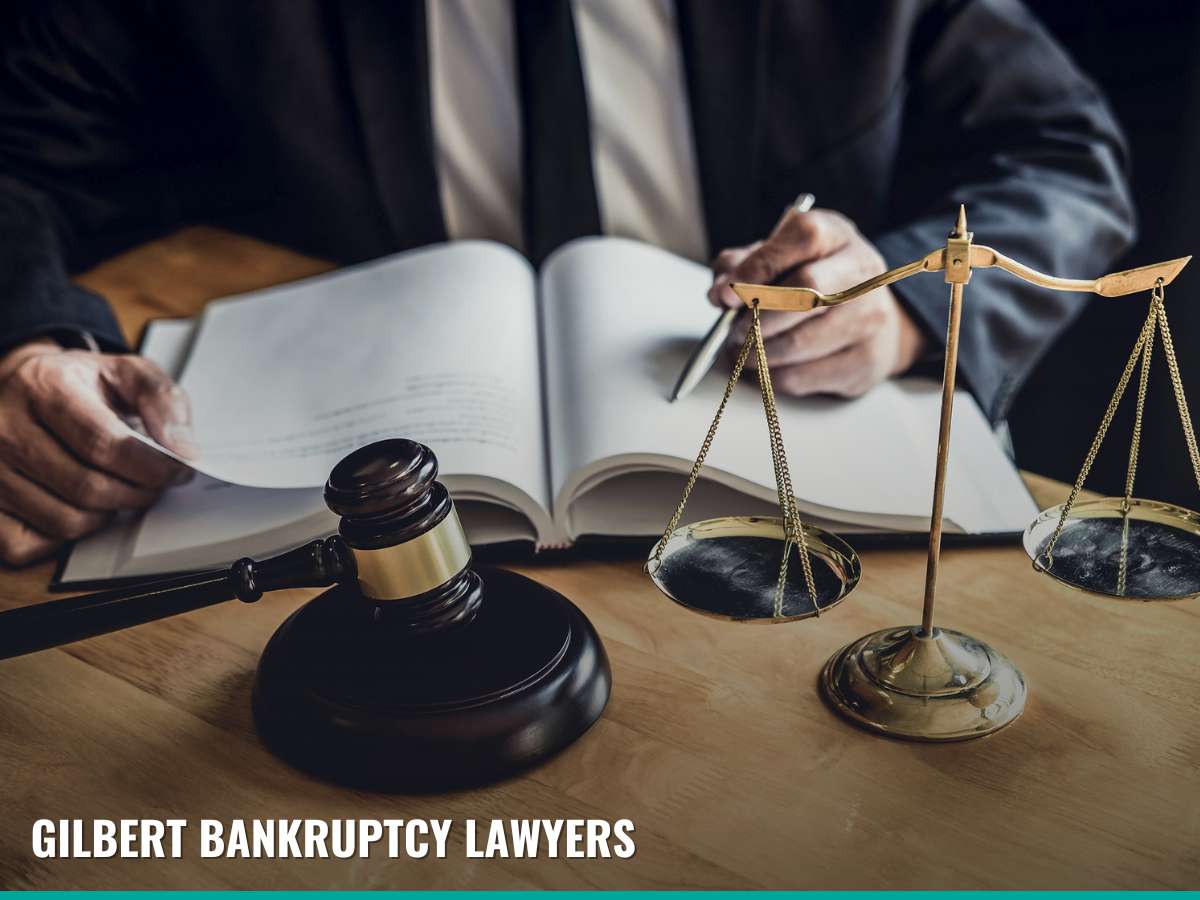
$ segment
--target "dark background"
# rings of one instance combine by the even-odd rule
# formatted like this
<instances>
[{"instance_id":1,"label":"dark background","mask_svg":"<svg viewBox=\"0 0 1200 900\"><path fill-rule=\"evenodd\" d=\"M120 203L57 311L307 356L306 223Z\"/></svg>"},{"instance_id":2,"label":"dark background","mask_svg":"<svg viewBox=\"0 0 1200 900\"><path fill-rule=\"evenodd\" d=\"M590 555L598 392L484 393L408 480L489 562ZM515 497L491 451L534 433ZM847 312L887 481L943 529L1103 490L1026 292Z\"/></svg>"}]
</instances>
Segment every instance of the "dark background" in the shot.
<instances>
[{"instance_id":1,"label":"dark background","mask_svg":"<svg viewBox=\"0 0 1200 900\"><path fill-rule=\"evenodd\" d=\"M1200 32L1200 3L1176 0L1034 0L1029 4L1106 93L1128 135L1132 156L1132 179L1139 220L1139 239L1129 253L1112 268L1122 269L1200 252L1200 172L1200 65L1196 62ZM1010 421L1019 464L1024 468L1073 482L1148 310L1145 295L1111 299L1078 295L1087 304L1083 315L1048 353L1017 399ZM1195 508L1197 491L1161 347L1156 341L1135 495L1169 501ZM1200 256L1166 290L1166 307L1187 392L1193 403L1200 403L1200 356L1194 349L1200 340ZM1087 484L1110 494L1123 492L1137 381L1132 383Z\"/></svg>"}]
</instances>

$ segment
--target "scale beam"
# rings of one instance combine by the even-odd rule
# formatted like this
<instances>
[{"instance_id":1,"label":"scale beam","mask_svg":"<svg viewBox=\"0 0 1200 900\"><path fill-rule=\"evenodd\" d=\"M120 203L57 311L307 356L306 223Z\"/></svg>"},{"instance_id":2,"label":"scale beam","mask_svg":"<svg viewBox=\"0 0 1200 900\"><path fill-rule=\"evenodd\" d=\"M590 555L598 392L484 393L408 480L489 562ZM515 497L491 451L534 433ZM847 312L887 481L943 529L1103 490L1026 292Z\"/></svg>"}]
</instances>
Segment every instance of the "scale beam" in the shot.
<instances>
[{"instance_id":1,"label":"scale beam","mask_svg":"<svg viewBox=\"0 0 1200 900\"><path fill-rule=\"evenodd\" d=\"M1109 274L1093 280L1061 278L1044 274L1024 265L985 245L971 245L970 250L970 268L999 268L1028 282L1048 289L1093 293L1106 297L1117 297L1151 290L1161 277L1164 286L1170 284L1190 261L1189 256ZM836 306L922 272L945 271L946 249L938 248L921 259L893 269L844 290L826 294L811 288L755 284L742 282L730 284L736 295L749 307L757 300L762 310L810 311L815 308Z\"/></svg>"}]
</instances>

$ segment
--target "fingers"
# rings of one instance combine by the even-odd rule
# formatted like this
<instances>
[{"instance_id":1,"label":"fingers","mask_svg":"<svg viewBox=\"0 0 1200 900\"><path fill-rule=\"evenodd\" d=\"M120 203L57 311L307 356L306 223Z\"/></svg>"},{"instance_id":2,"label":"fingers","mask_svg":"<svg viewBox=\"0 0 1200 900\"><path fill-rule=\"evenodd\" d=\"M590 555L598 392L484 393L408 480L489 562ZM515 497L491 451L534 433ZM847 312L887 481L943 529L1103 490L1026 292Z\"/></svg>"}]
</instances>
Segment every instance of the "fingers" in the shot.
<instances>
[{"instance_id":1,"label":"fingers","mask_svg":"<svg viewBox=\"0 0 1200 900\"><path fill-rule=\"evenodd\" d=\"M11 566L22 566L46 557L57 549L59 543L38 533L23 522L12 516L0 511L0 560Z\"/></svg>"},{"instance_id":2,"label":"fingers","mask_svg":"<svg viewBox=\"0 0 1200 900\"><path fill-rule=\"evenodd\" d=\"M13 469L0 470L0 510L23 520L44 536L60 540L75 540L101 527L109 518L111 514L78 508L65 502Z\"/></svg>"},{"instance_id":3,"label":"fingers","mask_svg":"<svg viewBox=\"0 0 1200 900\"><path fill-rule=\"evenodd\" d=\"M159 496L157 490L132 484L110 474L85 465L65 449L56 439L30 418L13 414L0 428L0 457L25 478L44 488L71 506L84 511L105 512L148 507Z\"/></svg>"},{"instance_id":4,"label":"fingers","mask_svg":"<svg viewBox=\"0 0 1200 900\"><path fill-rule=\"evenodd\" d=\"M727 249L718 255L713 265L714 281L708 295L710 302L718 306L733 307L742 303L728 286L730 282L802 284L787 277L797 266L835 253L858 235L855 227L846 217L832 210L820 209L804 213L789 213L784 215L768 238L745 247Z\"/></svg>"},{"instance_id":5,"label":"fingers","mask_svg":"<svg viewBox=\"0 0 1200 900\"><path fill-rule=\"evenodd\" d=\"M832 254L846 245L856 233L853 224L839 213L824 209L785 216L769 237L737 264L732 274L732 280L763 284L774 283L801 264Z\"/></svg>"},{"instance_id":6,"label":"fingers","mask_svg":"<svg viewBox=\"0 0 1200 900\"><path fill-rule=\"evenodd\" d=\"M853 226L847 222L846 227L851 230L849 240L836 251L798 266L775 280L780 284L812 288L822 293L829 294L866 280L884 271L885 265L877 250L853 230ZM848 317L844 322L859 321L854 317L868 312L873 302L877 305L881 295L873 293L841 307L819 307L809 312L793 312L765 311L761 317L763 336L767 339L790 332L795 329L805 329L823 314L837 313L839 322L843 315ZM749 322L743 322L734 332L730 339L740 343L749 327Z\"/></svg>"},{"instance_id":7,"label":"fingers","mask_svg":"<svg viewBox=\"0 0 1200 900\"><path fill-rule=\"evenodd\" d=\"M757 241L749 246L727 249L718 254L713 264L714 279L707 296L711 304L720 307L736 307L741 305L741 299L728 287L733 278L733 274L739 264L751 253L761 246L762 241Z\"/></svg>"},{"instance_id":8,"label":"fingers","mask_svg":"<svg viewBox=\"0 0 1200 900\"><path fill-rule=\"evenodd\" d=\"M860 396L882 379L869 345L865 343L859 343L828 356L804 363L772 369L772 380L778 392L794 396L806 396L816 394L829 394L847 397Z\"/></svg>"},{"instance_id":9,"label":"fingers","mask_svg":"<svg viewBox=\"0 0 1200 900\"><path fill-rule=\"evenodd\" d=\"M778 392L800 396L824 393L856 397L887 376L906 369L920 354L924 338L888 288L878 289L843 306L821 307L808 312L765 311L759 316L765 351ZM714 263L715 278L709 299L721 306L738 302L727 284L737 281L808 287L827 295L863 282L883 272L887 268L881 255L844 216L829 210L815 210L810 213L785 215L770 236L758 245L724 252ZM744 343L753 321L745 315L733 326L730 343L736 346ZM751 354L746 364L753 368L758 362Z\"/></svg>"},{"instance_id":10,"label":"fingers","mask_svg":"<svg viewBox=\"0 0 1200 900\"><path fill-rule=\"evenodd\" d=\"M807 263L796 272L794 278L787 283L814 288L824 294L829 294L857 285L883 273L886 269L886 263L875 247L857 234L854 239L837 252Z\"/></svg>"},{"instance_id":11,"label":"fingers","mask_svg":"<svg viewBox=\"0 0 1200 900\"><path fill-rule=\"evenodd\" d=\"M135 409L163 435L167 426L186 414L165 375L133 357L106 357L69 351L29 353L19 364L8 366L0 377L0 561L19 565L50 554L62 541L78 538L102 526L116 510L148 506L157 497L159 489L186 468L135 438L111 404Z\"/></svg>"},{"instance_id":12,"label":"fingers","mask_svg":"<svg viewBox=\"0 0 1200 900\"><path fill-rule=\"evenodd\" d=\"M837 353L874 335L885 323L885 317L877 302L864 298L855 303L841 307L829 308L826 315L805 318L793 328L765 339L764 344L769 362L776 366L808 362Z\"/></svg>"},{"instance_id":13,"label":"fingers","mask_svg":"<svg viewBox=\"0 0 1200 900\"><path fill-rule=\"evenodd\" d=\"M823 316L830 312L830 308L820 307L808 312L775 311L771 310L760 312L760 324L764 340L802 325L813 319ZM737 321L731 334L731 343L740 346L752 325L752 316L746 315Z\"/></svg>"},{"instance_id":14,"label":"fingers","mask_svg":"<svg viewBox=\"0 0 1200 900\"><path fill-rule=\"evenodd\" d=\"M191 413L187 395L173 380L154 363L140 356L110 357L104 371L107 382L128 408L138 414L152 438L185 457L195 456L195 450L190 426Z\"/></svg>"},{"instance_id":15,"label":"fingers","mask_svg":"<svg viewBox=\"0 0 1200 900\"><path fill-rule=\"evenodd\" d=\"M44 383L36 385L29 395L32 409L38 421L87 466L144 488L159 489L175 481L186 469L175 461L138 440L97 389L94 372L82 365L74 369L68 367L45 375ZM125 373L109 374L114 382L123 378Z\"/></svg>"}]
</instances>

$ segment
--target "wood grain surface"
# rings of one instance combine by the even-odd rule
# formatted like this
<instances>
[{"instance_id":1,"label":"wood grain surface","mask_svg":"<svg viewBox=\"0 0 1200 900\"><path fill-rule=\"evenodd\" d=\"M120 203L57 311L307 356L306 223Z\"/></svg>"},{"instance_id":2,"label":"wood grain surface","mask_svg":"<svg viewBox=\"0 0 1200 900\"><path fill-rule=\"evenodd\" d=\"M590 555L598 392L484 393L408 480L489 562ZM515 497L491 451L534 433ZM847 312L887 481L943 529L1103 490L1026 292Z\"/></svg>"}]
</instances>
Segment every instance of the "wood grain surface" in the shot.
<instances>
[{"instance_id":1,"label":"wood grain surface","mask_svg":"<svg viewBox=\"0 0 1200 900\"><path fill-rule=\"evenodd\" d=\"M939 582L938 621L992 643L1020 666L1031 686L1027 712L1014 726L985 740L949 745L906 744L859 732L827 711L815 689L820 666L834 650L871 630L919 621L925 555L918 549L866 551L862 583L850 599L820 620L769 628L731 625L692 614L658 595L632 559L515 566L573 599L596 624L612 660L616 687L604 717L582 740L548 764L520 778L483 790L419 798L358 793L313 780L286 767L259 745L250 719L249 690L258 653L279 622L314 592L282 592L251 606L235 603L0 664L0 886L11 888L1063 888L1179 888L1200 886L1200 728L1196 652L1200 605L1103 601L1058 587L1034 571L1018 546L946 550ZM31 827L37 818L217 818L631 818L638 850L632 859L465 859L458 827L447 859L259 860L201 859L189 841L178 860L38 860L31 851ZM148 317L192 314L206 299L324 271L329 265L241 237L191 228L125 255L79 278L111 299L131 340ZM0 608L44 599L52 567L0 572ZM1029 475L1034 493L1045 506L1063 498L1064 486Z\"/></svg>"}]
</instances>

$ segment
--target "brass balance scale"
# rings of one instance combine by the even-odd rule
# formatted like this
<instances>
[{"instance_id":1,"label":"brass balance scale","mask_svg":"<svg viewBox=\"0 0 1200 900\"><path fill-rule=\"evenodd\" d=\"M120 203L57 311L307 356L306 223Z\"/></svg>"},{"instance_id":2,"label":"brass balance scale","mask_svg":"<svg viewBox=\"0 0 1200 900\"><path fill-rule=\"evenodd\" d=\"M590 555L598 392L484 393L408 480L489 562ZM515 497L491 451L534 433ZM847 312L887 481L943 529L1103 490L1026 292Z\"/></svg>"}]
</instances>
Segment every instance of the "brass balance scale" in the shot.
<instances>
[{"instance_id":1,"label":"brass balance scale","mask_svg":"<svg viewBox=\"0 0 1200 900\"><path fill-rule=\"evenodd\" d=\"M1200 514L1181 507L1132 497L1154 336L1160 334L1195 476L1200 486L1200 460L1164 306L1164 291L1189 261L1189 257L1110 274L1094 280L1065 279L1041 274L989 247L974 244L963 207L943 249L831 295L804 288L737 283L731 287L749 309L753 321L676 510L645 566L661 592L689 609L732 621L776 624L813 618L841 602L855 587L862 571L859 557L843 539L800 521L759 323L761 309L805 311L839 305L914 275L941 271L951 288L929 544L921 625L887 628L867 635L834 653L820 673L820 691L837 712L863 727L893 737L929 741L950 741L981 737L1012 723L1024 709L1028 688L1019 670L1002 654L973 636L934 626L934 603L939 563L960 322L964 292L974 269L996 267L1040 287L1118 297L1150 290L1150 310L1067 502L1042 512L1024 533L1024 545L1037 571L1073 588L1107 597L1156 601L1200 597ZM728 517L678 525L730 398L751 352L755 354L773 461L781 517ZM1137 403L1124 496L1079 502L1079 493L1140 359ZM800 566L790 564L794 550Z\"/></svg>"}]
</instances>

